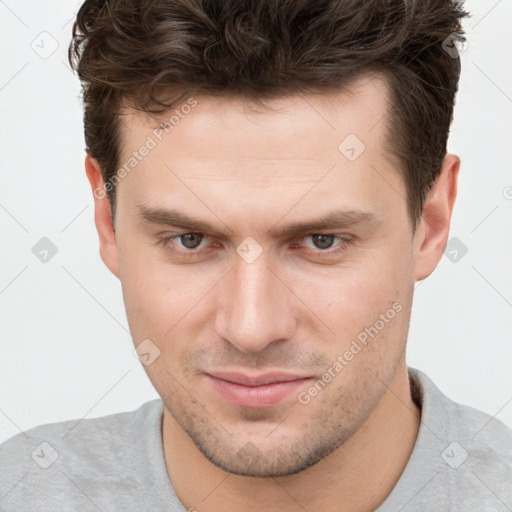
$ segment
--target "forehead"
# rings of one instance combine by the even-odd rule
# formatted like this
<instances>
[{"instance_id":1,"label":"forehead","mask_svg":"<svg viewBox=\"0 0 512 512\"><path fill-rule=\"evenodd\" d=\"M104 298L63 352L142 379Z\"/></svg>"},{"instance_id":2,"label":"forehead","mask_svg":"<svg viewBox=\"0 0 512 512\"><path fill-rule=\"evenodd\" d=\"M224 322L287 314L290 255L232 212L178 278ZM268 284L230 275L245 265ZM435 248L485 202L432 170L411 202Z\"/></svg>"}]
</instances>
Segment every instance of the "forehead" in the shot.
<instances>
[{"instance_id":1,"label":"forehead","mask_svg":"<svg viewBox=\"0 0 512 512\"><path fill-rule=\"evenodd\" d=\"M152 146L136 163L136 169L118 184L118 199L133 204L151 204L162 207L171 202L178 207L193 203L207 214L223 212L230 216L229 206L235 201L239 212L241 203L246 205L245 212L267 209L272 218L283 213L276 211L276 203L283 211L299 203L303 210L320 208L319 201L353 210L378 210L384 198L403 188L396 166L389 161L385 152L385 120L388 104L388 87L381 77L366 77L354 82L348 90L319 94L300 94L265 101L265 108L237 98L194 96L186 108L176 106L157 121L139 112L129 110L122 123L121 167L145 146ZM395 182L393 186L381 186L387 181ZM167 122L167 131L158 125Z\"/></svg>"},{"instance_id":2,"label":"forehead","mask_svg":"<svg viewBox=\"0 0 512 512\"><path fill-rule=\"evenodd\" d=\"M388 88L385 78L380 75L367 75L359 78L340 91L319 92L315 94L297 94L271 99L263 99L261 103L252 102L248 99L235 96L209 96L200 94L187 98L157 118L151 117L135 109L127 108L121 118L121 149L130 152L149 135L166 145L181 153L191 153L197 158L262 158L298 156L309 157L312 150L338 150L338 143L351 134L356 136L367 145L381 142L385 124L381 122L386 116L388 105ZM310 142L306 145L300 144L305 138ZM270 150L265 154L260 154L263 148Z\"/></svg>"}]
</instances>

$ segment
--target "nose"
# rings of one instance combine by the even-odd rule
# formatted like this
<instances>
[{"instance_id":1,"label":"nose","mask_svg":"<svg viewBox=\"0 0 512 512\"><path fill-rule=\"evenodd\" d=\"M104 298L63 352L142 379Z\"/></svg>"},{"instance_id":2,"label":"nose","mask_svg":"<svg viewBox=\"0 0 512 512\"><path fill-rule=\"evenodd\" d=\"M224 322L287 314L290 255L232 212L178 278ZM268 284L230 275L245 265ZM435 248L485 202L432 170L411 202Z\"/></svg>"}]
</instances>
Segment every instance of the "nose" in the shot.
<instances>
[{"instance_id":1,"label":"nose","mask_svg":"<svg viewBox=\"0 0 512 512\"><path fill-rule=\"evenodd\" d=\"M293 294L277 276L279 271L269 268L267 259L262 255L255 261L248 263L237 256L234 268L222 282L215 325L217 334L245 353L261 351L274 342L285 341L292 337L296 328L296 321L293 304Z\"/></svg>"}]
</instances>

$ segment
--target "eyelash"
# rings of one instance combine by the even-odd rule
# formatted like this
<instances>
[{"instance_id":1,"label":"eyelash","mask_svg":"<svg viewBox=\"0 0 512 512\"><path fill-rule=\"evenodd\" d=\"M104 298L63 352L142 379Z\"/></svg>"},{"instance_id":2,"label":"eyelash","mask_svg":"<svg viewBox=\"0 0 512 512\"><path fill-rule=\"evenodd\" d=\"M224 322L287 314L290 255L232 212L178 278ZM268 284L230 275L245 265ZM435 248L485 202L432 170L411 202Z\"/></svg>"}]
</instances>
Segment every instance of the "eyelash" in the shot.
<instances>
[{"instance_id":1,"label":"eyelash","mask_svg":"<svg viewBox=\"0 0 512 512\"><path fill-rule=\"evenodd\" d=\"M303 237L303 239L316 235L334 236L340 243L337 244L334 249L327 249L323 250L319 249L306 249L310 254L317 255L335 255L344 251L352 244L352 238L347 235L343 235L331 233L311 233ZM160 239L158 243L162 245L165 249L168 247L170 242L173 241L186 234L201 234L206 238L207 236L202 233L196 232L184 232L180 233L167 233L159 236ZM201 254L206 248L200 248L202 249L178 250L171 249L172 251L182 255L193 256Z\"/></svg>"}]
</instances>

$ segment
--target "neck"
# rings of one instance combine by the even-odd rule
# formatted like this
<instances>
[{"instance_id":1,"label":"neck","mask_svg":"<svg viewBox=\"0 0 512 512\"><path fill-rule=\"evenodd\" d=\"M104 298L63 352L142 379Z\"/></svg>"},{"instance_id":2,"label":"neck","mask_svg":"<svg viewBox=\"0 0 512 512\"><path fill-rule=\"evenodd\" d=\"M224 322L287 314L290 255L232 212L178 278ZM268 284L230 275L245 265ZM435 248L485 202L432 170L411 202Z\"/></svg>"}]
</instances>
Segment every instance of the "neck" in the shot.
<instances>
[{"instance_id":1,"label":"neck","mask_svg":"<svg viewBox=\"0 0 512 512\"><path fill-rule=\"evenodd\" d=\"M164 408L163 433L164 454L168 474L178 497L187 509L211 512L250 512L260 510L285 512L296 511L297 507L312 510L326 509L347 512L364 512L374 510L385 500L397 482L408 460L414 446L419 426L420 412L412 399L406 365L402 363L388 389L379 403L359 430L339 448L318 463L302 472L289 476L274 478L243 477L225 472L206 459L168 412Z\"/></svg>"}]
</instances>

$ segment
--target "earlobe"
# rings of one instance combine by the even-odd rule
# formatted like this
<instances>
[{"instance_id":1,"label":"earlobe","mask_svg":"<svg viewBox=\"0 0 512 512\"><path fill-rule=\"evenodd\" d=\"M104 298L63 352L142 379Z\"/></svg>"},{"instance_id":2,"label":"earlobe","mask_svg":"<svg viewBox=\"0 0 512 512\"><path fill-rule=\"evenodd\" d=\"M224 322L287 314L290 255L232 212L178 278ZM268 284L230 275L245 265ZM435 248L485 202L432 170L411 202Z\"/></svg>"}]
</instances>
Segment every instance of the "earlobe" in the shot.
<instances>
[{"instance_id":1,"label":"earlobe","mask_svg":"<svg viewBox=\"0 0 512 512\"><path fill-rule=\"evenodd\" d=\"M115 276L119 278L119 259L118 250L112 218L110 203L106 192L105 185L98 162L88 154L85 159L85 167L87 176L94 196L95 214L95 223L99 238L100 255L104 263Z\"/></svg>"},{"instance_id":2,"label":"earlobe","mask_svg":"<svg viewBox=\"0 0 512 512\"><path fill-rule=\"evenodd\" d=\"M449 235L450 223L457 192L457 179L461 160L456 155L447 154L443 161L441 171L426 199L415 237L415 280L422 280L433 272L443 255Z\"/></svg>"}]
</instances>

